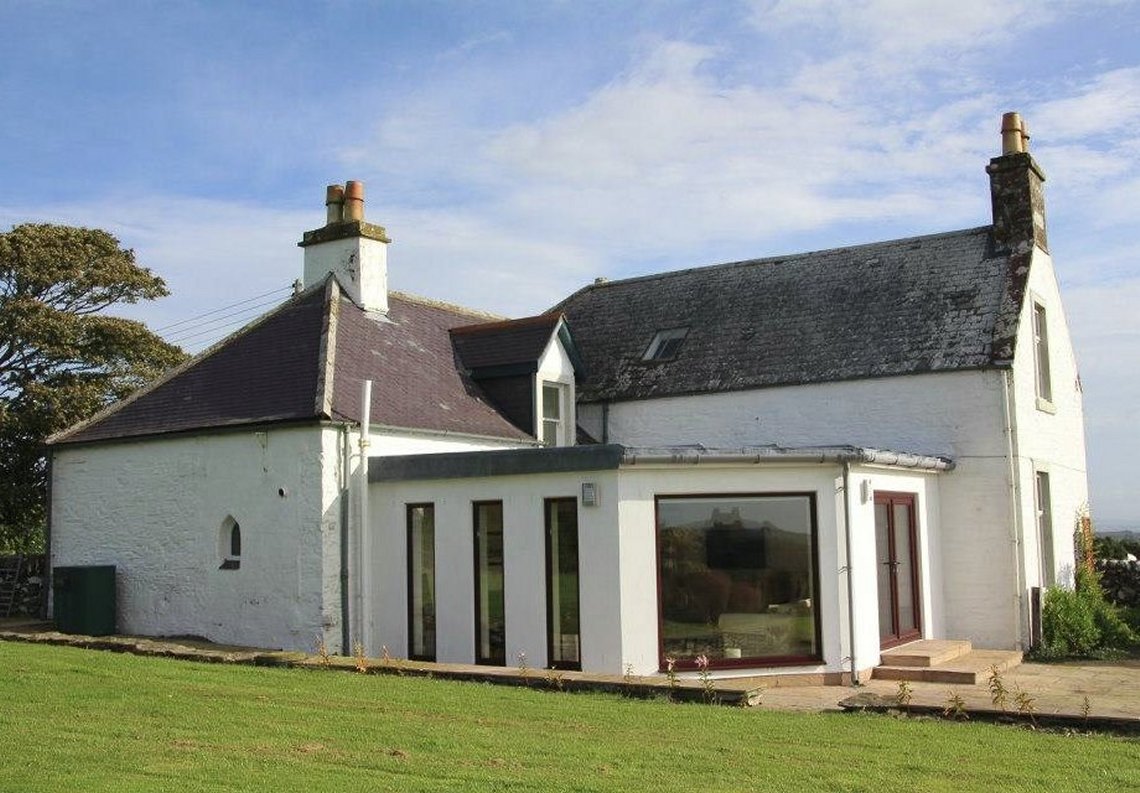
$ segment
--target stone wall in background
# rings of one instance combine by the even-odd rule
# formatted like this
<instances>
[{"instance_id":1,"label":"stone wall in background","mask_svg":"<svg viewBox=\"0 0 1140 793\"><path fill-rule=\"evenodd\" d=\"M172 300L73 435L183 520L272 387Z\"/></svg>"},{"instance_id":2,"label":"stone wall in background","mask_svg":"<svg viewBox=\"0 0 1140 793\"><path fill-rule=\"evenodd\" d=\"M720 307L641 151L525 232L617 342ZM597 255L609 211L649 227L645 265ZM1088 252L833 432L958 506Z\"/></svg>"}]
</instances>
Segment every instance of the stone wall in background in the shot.
<instances>
[{"instance_id":1,"label":"stone wall in background","mask_svg":"<svg viewBox=\"0 0 1140 793\"><path fill-rule=\"evenodd\" d=\"M1119 606L1140 607L1140 562L1134 561L1097 559L1096 567L1101 576L1101 584L1106 597L1109 601Z\"/></svg>"}]
</instances>

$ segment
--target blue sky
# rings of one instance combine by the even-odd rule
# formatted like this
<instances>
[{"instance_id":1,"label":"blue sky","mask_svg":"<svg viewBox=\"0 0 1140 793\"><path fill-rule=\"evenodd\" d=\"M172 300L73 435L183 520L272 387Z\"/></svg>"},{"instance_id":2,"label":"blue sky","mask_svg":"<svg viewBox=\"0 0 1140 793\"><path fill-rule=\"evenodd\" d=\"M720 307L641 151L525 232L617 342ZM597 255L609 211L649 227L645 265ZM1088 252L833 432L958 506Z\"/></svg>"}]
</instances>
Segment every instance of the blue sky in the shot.
<instances>
[{"instance_id":1,"label":"blue sky","mask_svg":"<svg viewBox=\"0 0 1140 793\"><path fill-rule=\"evenodd\" d=\"M7 3L0 6L0 228L31 219L108 228L169 283L172 297L126 311L159 328L259 294L271 296L243 307L255 312L300 274L299 234L323 223L323 185L358 178L367 184L367 216L395 238L389 257L392 287L509 315L536 314L587 281L981 225L990 221L985 163L998 151L1000 113L1019 109L1031 125L1033 153L1046 171L1050 240L1083 373L1094 515L1104 523L1140 521L1132 470L1140 441L1140 311L1140 6L1131 2L828 0L729 2L532 2ZM195 350L229 329L191 323L173 327L167 335Z\"/></svg>"}]
</instances>

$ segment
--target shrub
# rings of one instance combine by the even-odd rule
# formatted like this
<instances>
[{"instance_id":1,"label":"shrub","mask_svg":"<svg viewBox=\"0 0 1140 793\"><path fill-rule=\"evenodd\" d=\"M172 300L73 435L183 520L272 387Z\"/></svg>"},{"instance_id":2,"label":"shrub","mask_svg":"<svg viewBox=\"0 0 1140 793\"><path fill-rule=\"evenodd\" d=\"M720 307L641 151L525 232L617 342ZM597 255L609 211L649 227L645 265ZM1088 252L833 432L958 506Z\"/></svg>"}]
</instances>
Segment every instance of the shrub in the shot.
<instances>
[{"instance_id":1,"label":"shrub","mask_svg":"<svg viewBox=\"0 0 1140 793\"><path fill-rule=\"evenodd\" d=\"M1088 655L1099 643L1099 633L1090 601L1087 597L1082 597L1077 591L1051 586L1045 594L1042 606L1042 645L1039 655L1055 658L1076 655Z\"/></svg>"},{"instance_id":2,"label":"shrub","mask_svg":"<svg viewBox=\"0 0 1140 793\"><path fill-rule=\"evenodd\" d=\"M1048 658L1072 656L1095 656L1124 650L1137 641L1137 637L1116 606L1105 599L1097 573L1078 568L1077 575L1077 586L1074 591L1052 586L1046 591L1042 608L1042 646L1038 655Z\"/></svg>"}]
</instances>

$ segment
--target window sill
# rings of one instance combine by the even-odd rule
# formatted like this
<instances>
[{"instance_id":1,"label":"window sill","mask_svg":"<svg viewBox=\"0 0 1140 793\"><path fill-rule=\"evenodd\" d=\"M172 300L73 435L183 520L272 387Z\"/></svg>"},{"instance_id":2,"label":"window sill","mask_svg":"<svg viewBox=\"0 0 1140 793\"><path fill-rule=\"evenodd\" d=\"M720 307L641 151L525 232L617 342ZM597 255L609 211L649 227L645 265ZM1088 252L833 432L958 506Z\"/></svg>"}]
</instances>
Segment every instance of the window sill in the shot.
<instances>
[{"instance_id":1,"label":"window sill","mask_svg":"<svg viewBox=\"0 0 1140 793\"><path fill-rule=\"evenodd\" d=\"M1038 411L1044 412L1050 414L1056 414L1056 408L1052 402L1037 396L1036 403L1036 407Z\"/></svg>"}]
</instances>

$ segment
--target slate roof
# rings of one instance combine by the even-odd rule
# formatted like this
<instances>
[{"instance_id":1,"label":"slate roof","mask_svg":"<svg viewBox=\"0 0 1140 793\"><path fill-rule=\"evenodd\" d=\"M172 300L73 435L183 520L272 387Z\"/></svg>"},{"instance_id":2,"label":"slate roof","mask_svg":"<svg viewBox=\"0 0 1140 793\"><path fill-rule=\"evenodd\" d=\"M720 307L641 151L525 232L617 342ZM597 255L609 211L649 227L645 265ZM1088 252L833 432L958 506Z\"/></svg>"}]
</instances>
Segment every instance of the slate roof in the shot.
<instances>
[{"instance_id":1,"label":"slate roof","mask_svg":"<svg viewBox=\"0 0 1140 793\"><path fill-rule=\"evenodd\" d=\"M994 352L995 328L1015 323L1020 301L1008 300L1014 279L1008 253L994 251L989 226L967 230L788 256L730 263L586 286L554 308L566 315L589 377L577 389L581 401L623 400L983 367L1002 364L1013 352L1005 338L999 355ZM689 333L675 358L661 363L641 360L656 331L688 326Z\"/></svg>"},{"instance_id":2,"label":"slate roof","mask_svg":"<svg viewBox=\"0 0 1140 793\"><path fill-rule=\"evenodd\" d=\"M477 375L500 372L518 367L528 367L535 372L538 360L546 348L561 318L560 314L553 312L546 314L520 319L476 324L453 328L450 332L455 350L464 367Z\"/></svg>"},{"instance_id":3,"label":"slate roof","mask_svg":"<svg viewBox=\"0 0 1140 793\"><path fill-rule=\"evenodd\" d=\"M472 312L396 293L390 295L390 310L387 319L368 315L342 294L334 277L330 277L140 391L88 420L49 439L52 444L76 443L255 424L323 420L354 421L360 420L360 380L373 379L371 420L374 425L477 435L524 441L533 439L497 412L457 364L447 330L485 317Z\"/></svg>"}]
</instances>

